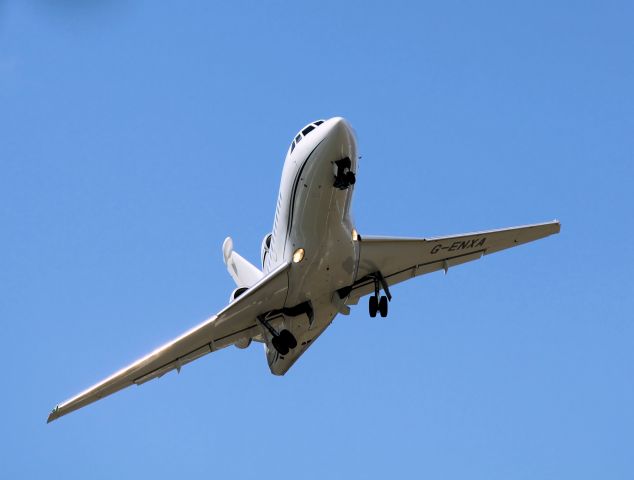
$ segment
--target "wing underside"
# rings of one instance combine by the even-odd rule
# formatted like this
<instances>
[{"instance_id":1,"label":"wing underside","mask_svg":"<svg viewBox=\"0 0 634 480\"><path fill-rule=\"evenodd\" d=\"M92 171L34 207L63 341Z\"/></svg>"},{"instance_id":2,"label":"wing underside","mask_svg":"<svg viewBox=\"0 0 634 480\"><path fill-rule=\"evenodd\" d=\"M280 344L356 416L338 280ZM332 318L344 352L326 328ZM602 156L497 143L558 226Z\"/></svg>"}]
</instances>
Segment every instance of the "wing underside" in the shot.
<instances>
[{"instance_id":1,"label":"wing underside","mask_svg":"<svg viewBox=\"0 0 634 480\"><path fill-rule=\"evenodd\" d=\"M49 422L134 384L139 385L152 379L157 378L174 369L179 370L184 365L202 356L235 343L241 339L252 338L262 333L256 321L258 315L283 307L288 287L288 271L290 264L285 264L270 273L216 315L126 367L54 408L48 418Z\"/></svg>"},{"instance_id":2,"label":"wing underside","mask_svg":"<svg viewBox=\"0 0 634 480\"><path fill-rule=\"evenodd\" d=\"M361 297L374 291L374 273L380 272L390 286L414 277L440 270L447 270L451 267L477 259L483 256L559 233L561 224L557 220L552 222L450 236L418 239L414 238L364 237L359 241L359 264L355 284L341 293L349 295L347 303L354 304Z\"/></svg>"}]
</instances>

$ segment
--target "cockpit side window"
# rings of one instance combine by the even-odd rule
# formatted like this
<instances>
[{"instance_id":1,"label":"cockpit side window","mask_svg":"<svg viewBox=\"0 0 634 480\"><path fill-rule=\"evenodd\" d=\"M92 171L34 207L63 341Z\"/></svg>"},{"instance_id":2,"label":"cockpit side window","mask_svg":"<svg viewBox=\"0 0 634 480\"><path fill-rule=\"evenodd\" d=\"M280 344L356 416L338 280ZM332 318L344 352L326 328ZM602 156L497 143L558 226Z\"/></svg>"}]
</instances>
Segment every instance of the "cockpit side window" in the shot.
<instances>
[{"instance_id":1,"label":"cockpit side window","mask_svg":"<svg viewBox=\"0 0 634 480\"><path fill-rule=\"evenodd\" d=\"M324 123L324 120L317 120L308 125L301 131L297 135L293 141L290 148L290 153L292 153L295 148L299 143L303 137L307 135L314 130L319 126Z\"/></svg>"},{"instance_id":2,"label":"cockpit side window","mask_svg":"<svg viewBox=\"0 0 634 480\"><path fill-rule=\"evenodd\" d=\"M302 136L300 132L295 138L292 143L290 149L290 153L292 153L296 146L302 138Z\"/></svg>"}]
</instances>

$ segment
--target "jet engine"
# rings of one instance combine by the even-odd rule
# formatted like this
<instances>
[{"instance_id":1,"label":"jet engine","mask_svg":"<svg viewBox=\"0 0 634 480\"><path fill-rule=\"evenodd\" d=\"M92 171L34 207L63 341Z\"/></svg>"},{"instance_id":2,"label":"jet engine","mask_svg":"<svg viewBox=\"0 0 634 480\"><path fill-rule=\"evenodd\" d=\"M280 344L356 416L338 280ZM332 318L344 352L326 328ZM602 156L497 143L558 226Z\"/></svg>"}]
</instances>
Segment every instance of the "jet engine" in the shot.
<instances>
[{"instance_id":1,"label":"jet engine","mask_svg":"<svg viewBox=\"0 0 634 480\"><path fill-rule=\"evenodd\" d=\"M235 289L234 289L231 294L229 300L231 302L238 298L241 295L246 291L249 289L246 287L239 287Z\"/></svg>"},{"instance_id":2,"label":"jet engine","mask_svg":"<svg viewBox=\"0 0 634 480\"><path fill-rule=\"evenodd\" d=\"M264 238L262 242L261 249L261 257L262 267L264 270L264 268L266 257L270 249L271 243L272 233L268 233Z\"/></svg>"},{"instance_id":3,"label":"jet engine","mask_svg":"<svg viewBox=\"0 0 634 480\"><path fill-rule=\"evenodd\" d=\"M240 349L244 349L250 346L252 340L249 336L249 338L242 338L234 343L235 346Z\"/></svg>"}]
</instances>

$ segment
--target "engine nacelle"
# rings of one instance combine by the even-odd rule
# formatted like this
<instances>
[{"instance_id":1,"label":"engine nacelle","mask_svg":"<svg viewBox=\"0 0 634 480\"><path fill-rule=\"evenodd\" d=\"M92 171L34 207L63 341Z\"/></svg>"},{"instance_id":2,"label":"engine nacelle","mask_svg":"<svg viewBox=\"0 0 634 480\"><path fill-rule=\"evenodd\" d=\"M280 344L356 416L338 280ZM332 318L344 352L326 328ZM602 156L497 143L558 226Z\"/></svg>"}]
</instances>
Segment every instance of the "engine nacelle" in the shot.
<instances>
[{"instance_id":1,"label":"engine nacelle","mask_svg":"<svg viewBox=\"0 0 634 480\"><path fill-rule=\"evenodd\" d=\"M246 287L239 287L235 289L234 289L230 296L230 297L229 301L232 302L236 299L246 291L249 289Z\"/></svg>"},{"instance_id":2,"label":"engine nacelle","mask_svg":"<svg viewBox=\"0 0 634 480\"><path fill-rule=\"evenodd\" d=\"M262 269L265 269L264 268L266 257L269 252L271 244L272 233L268 233L263 239L261 247L261 255Z\"/></svg>"},{"instance_id":3,"label":"engine nacelle","mask_svg":"<svg viewBox=\"0 0 634 480\"><path fill-rule=\"evenodd\" d=\"M235 342L234 344L237 348L241 349L245 349L249 347L253 339L249 338L241 338L241 339Z\"/></svg>"}]
</instances>

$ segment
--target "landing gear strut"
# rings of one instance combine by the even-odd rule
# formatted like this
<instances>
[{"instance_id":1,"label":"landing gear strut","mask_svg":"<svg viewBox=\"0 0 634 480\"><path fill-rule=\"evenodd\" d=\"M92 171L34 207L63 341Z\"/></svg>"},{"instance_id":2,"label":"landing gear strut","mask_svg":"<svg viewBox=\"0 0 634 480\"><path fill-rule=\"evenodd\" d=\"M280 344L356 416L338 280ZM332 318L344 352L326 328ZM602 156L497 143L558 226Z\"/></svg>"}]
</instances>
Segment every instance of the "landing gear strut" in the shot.
<instances>
[{"instance_id":1,"label":"landing gear strut","mask_svg":"<svg viewBox=\"0 0 634 480\"><path fill-rule=\"evenodd\" d=\"M290 350L297 347L297 340L289 330L284 329L278 332L271 326L267 318L263 315L256 318L269 332L272 336L272 345L279 354L283 356L288 354Z\"/></svg>"},{"instance_id":2,"label":"landing gear strut","mask_svg":"<svg viewBox=\"0 0 634 480\"><path fill-rule=\"evenodd\" d=\"M386 317L388 312L388 301L391 300L392 296L389 290L389 287L385 279L380 272L377 271L369 276L374 279L374 295L369 298L369 313L372 318L376 317L377 312L380 313L381 317ZM382 288L386 294L385 296L380 296L380 288Z\"/></svg>"},{"instance_id":3,"label":"landing gear strut","mask_svg":"<svg viewBox=\"0 0 634 480\"><path fill-rule=\"evenodd\" d=\"M351 171L351 161L349 157L345 157L344 159L336 161L335 164L337 168L337 172L335 176L334 184L333 185L340 190L344 190L355 184L356 180L356 176L354 172Z\"/></svg>"}]
</instances>

